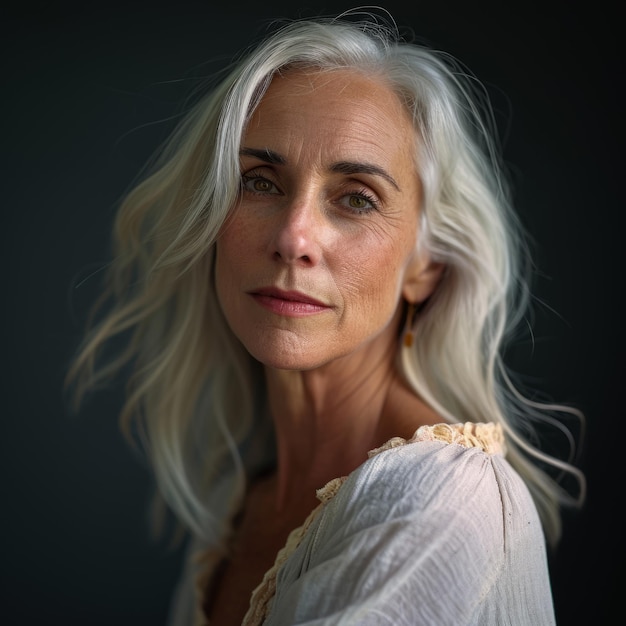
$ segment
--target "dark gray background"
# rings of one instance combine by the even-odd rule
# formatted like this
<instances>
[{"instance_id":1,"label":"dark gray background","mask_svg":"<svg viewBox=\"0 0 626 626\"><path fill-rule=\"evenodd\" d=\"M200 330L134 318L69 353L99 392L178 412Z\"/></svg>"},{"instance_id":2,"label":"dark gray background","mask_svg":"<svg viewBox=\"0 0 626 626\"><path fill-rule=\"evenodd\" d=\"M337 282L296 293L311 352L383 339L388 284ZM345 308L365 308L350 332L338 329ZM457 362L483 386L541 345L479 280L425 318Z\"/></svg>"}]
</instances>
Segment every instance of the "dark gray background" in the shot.
<instances>
[{"instance_id":1,"label":"dark gray background","mask_svg":"<svg viewBox=\"0 0 626 626\"><path fill-rule=\"evenodd\" d=\"M182 99L201 77L208 75L262 30L270 17L297 17L348 9L351 3L269 2L251 4L179 1L175 2L84 3L84 7L44 2L2 9L2 147L3 356L3 413L0 440L3 467L0 559L1 619L5 624L163 625L169 593L177 575L179 554L150 541L146 528L146 509L151 487L149 473L124 442L117 428L118 390L96 396L77 417L69 414L62 388L63 374L81 329L85 308L96 292L97 277L73 288L106 261L109 229L116 203L151 152L171 129ZM617 14L603 1L577 7L568 2L517 3L453 2L386 3L401 26L410 26L421 38L458 56L490 87L505 136L505 155L514 172L515 196L524 222L535 238L536 292L546 305L537 308L534 349L522 345L514 359L534 383L558 399L572 402L586 411L589 429L583 464L589 480L588 504L582 513L567 519L562 547L551 560L557 614L561 625L606 624L619 603L617 579L624 567L623 521L618 511L623 490L623 343L622 313L623 287L624 133L622 101L618 96L624 75Z\"/></svg>"}]
</instances>

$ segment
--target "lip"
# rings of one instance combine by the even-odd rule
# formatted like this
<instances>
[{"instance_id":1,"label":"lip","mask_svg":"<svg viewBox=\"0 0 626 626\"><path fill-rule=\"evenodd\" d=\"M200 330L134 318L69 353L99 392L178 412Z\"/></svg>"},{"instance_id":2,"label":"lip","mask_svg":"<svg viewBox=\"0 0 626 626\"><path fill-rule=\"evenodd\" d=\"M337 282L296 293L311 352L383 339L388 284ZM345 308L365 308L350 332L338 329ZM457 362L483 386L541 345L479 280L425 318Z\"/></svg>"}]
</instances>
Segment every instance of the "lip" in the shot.
<instances>
[{"instance_id":1,"label":"lip","mask_svg":"<svg viewBox=\"0 0 626 626\"><path fill-rule=\"evenodd\" d=\"M252 290L248 293L256 302L264 308L274 313L285 316L292 317L302 317L319 313L330 309L331 307L323 302L301 292L292 290L284 290L274 287L264 287Z\"/></svg>"}]
</instances>

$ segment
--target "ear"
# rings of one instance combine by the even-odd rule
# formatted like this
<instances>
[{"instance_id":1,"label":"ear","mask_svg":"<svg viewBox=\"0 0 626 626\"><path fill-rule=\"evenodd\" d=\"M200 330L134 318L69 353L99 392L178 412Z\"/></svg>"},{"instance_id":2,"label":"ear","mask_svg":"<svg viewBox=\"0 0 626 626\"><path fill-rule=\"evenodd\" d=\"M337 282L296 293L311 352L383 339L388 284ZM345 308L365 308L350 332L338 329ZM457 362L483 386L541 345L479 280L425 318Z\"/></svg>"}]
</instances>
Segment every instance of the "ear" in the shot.
<instances>
[{"instance_id":1,"label":"ear","mask_svg":"<svg viewBox=\"0 0 626 626\"><path fill-rule=\"evenodd\" d=\"M418 253L410 262L406 269L402 289L402 293L406 301L415 304L423 303L435 290L440 280L445 268L445 263L431 261L430 254L424 253Z\"/></svg>"}]
</instances>

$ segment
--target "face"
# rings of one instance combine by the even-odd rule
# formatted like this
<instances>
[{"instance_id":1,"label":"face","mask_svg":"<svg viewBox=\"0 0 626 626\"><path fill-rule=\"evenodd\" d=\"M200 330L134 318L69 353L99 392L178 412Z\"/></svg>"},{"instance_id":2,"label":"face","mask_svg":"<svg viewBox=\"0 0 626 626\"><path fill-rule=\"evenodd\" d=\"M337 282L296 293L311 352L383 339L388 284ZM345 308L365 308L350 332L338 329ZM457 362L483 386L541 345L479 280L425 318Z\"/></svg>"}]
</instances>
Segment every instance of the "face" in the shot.
<instances>
[{"instance_id":1,"label":"face","mask_svg":"<svg viewBox=\"0 0 626 626\"><path fill-rule=\"evenodd\" d=\"M421 191L415 163L415 134L411 121L396 95L382 83L346 69L327 73L296 71L275 78L251 119L240 146L242 189L239 201L218 239L216 253L216 281L219 303L234 333L254 357L271 368L308 370L351 356L377 358L397 342L402 297L414 302L427 298L434 285L434 272L428 258L416 251Z\"/></svg>"}]
</instances>

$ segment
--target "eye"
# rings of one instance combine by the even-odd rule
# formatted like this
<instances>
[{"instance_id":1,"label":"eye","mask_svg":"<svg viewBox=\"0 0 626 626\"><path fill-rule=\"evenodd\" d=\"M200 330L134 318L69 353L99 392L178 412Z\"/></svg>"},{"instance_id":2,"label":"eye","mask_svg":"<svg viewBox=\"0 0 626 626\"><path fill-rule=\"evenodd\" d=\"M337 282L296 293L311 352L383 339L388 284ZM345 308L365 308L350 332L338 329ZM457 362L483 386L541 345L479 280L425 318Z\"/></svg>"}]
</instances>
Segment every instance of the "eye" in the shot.
<instances>
[{"instance_id":1,"label":"eye","mask_svg":"<svg viewBox=\"0 0 626 626\"><path fill-rule=\"evenodd\" d=\"M246 191L257 194L276 194L280 193L274 183L265 177L252 172L247 174L242 175L242 188Z\"/></svg>"},{"instance_id":2,"label":"eye","mask_svg":"<svg viewBox=\"0 0 626 626\"><path fill-rule=\"evenodd\" d=\"M341 200L341 204L355 214L364 214L378 209L380 207L377 199L365 189L361 189L361 190L342 196Z\"/></svg>"}]
</instances>

